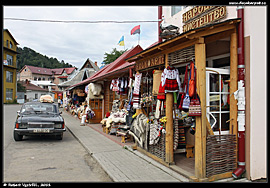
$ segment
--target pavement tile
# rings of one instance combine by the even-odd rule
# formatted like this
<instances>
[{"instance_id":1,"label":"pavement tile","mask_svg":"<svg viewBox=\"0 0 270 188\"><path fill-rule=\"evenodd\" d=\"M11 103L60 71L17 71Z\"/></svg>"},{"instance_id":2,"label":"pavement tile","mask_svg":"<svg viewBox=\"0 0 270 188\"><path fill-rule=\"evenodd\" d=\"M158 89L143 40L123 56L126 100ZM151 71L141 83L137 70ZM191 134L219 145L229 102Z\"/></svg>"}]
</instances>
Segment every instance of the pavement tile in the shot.
<instances>
[{"instance_id":1,"label":"pavement tile","mask_svg":"<svg viewBox=\"0 0 270 188\"><path fill-rule=\"evenodd\" d=\"M66 125L72 133L92 155L99 163L112 179L116 182L178 182L181 181L172 176L151 163L138 156L131 152L125 149L121 146L94 130L88 126L80 126L80 121L66 112L63 112L62 116L64 117Z\"/></svg>"}]
</instances>

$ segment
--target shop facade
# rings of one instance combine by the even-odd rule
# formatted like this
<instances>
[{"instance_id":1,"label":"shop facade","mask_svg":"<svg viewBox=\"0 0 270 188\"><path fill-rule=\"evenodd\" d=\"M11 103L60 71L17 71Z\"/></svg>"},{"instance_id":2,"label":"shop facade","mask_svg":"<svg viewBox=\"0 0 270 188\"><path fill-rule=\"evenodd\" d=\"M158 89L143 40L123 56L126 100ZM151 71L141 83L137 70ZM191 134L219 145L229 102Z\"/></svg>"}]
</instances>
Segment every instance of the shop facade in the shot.
<instances>
[{"instance_id":1,"label":"shop facade","mask_svg":"<svg viewBox=\"0 0 270 188\"><path fill-rule=\"evenodd\" d=\"M244 156L242 156L242 161L245 161L245 175L248 179L253 180L260 178L266 178L266 167L267 161L266 142L266 103L267 99L266 90L266 19L267 15L265 6L161 6L162 13L165 25L173 24L179 28L179 32L183 33L215 22L223 22L231 19L242 18L237 27L237 45L238 65L245 71L239 76L238 74L238 80L244 80L245 115L244 119L245 129L245 147ZM211 91L211 87L208 82L208 76L213 77L215 72L209 72L207 69L216 69L213 71L220 71L216 68L230 69L230 76L233 70L238 70L229 66L227 62L232 58L232 54L230 50L230 44L232 44L232 38L225 37L221 39L208 43L210 37L206 37L206 110L207 119L210 119L210 124L212 125L210 112L215 115L210 106L213 102L210 101L215 99L214 95L218 94ZM227 111L221 110L218 114L226 115ZM232 118L230 114L230 118L225 118L229 120ZM207 96L211 96L209 101ZM219 119L222 124L223 119ZM219 33L220 36L225 34ZM216 38L213 35L212 39ZM219 76L215 75L216 79ZM238 84L236 89L239 89ZM229 90L232 90L231 85ZM240 34L243 36L239 38Z\"/></svg>"},{"instance_id":2,"label":"shop facade","mask_svg":"<svg viewBox=\"0 0 270 188\"><path fill-rule=\"evenodd\" d=\"M196 181L211 181L232 176L238 165L245 165L245 157L238 155L239 151L239 128L238 124L239 118L238 114L239 108L237 104L238 102L234 95L236 91L239 91L239 85L238 70L239 66L238 57L238 29L241 19L236 18L230 19L227 7L209 7L208 8L196 7L205 13L203 18L196 14L191 14L192 6L186 11L190 20L193 16L196 20L189 26L182 26L185 31L143 51L128 59L129 62L136 62L135 67L137 74L142 73L143 76L151 70L162 70L171 66L178 70L180 78L184 78L185 66L191 62L195 62L196 72L196 84L197 90L200 100L201 116L194 117L195 123L195 136L187 135L185 131L186 153L190 145L193 150L194 156L194 161L193 172L189 169L189 177ZM186 164L179 164L176 159L180 159L174 149L175 131L175 124L177 120L174 104L174 97L173 93L166 93L166 109L165 115L167 119L166 125L165 144L165 157L158 157L168 164L175 164L184 167ZM205 20L213 19L218 13L220 18L218 22L213 22L200 26ZM252 165L252 161L247 161L248 171ZM182 19L187 21L186 16L183 16L186 13L182 11ZM142 112L149 116L149 114L138 108L138 113ZM240 131L244 125L240 124ZM251 138L247 137L246 143ZM207 15L214 16L206 18ZM251 172L246 173L250 176ZM178 139L182 136L179 134ZM265 150L261 151L265 154ZM250 90L249 86L246 87ZM241 152L245 153L245 150ZM250 157L250 154L246 158Z\"/></svg>"}]
</instances>

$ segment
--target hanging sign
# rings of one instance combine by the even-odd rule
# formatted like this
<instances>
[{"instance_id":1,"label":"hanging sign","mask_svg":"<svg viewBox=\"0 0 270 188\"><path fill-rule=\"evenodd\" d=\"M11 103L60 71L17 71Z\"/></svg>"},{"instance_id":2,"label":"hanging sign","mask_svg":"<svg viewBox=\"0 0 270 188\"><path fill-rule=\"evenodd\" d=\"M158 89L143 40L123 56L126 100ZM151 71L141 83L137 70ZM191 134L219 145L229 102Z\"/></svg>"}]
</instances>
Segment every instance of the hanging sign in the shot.
<instances>
[{"instance_id":1,"label":"hanging sign","mask_svg":"<svg viewBox=\"0 0 270 188\"><path fill-rule=\"evenodd\" d=\"M164 55L160 55L156 57L155 57L145 60L137 61L135 65L135 70L137 71L145 69L151 67L157 66L163 64L165 64L165 60Z\"/></svg>"},{"instance_id":2,"label":"hanging sign","mask_svg":"<svg viewBox=\"0 0 270 188\"><path fill-rule=\"evenodd\" d=\"M182 20L184 24L182 28L184 33L185 32L205 25L212 23L225 17L226 15L226 6L197 6L186 12L182 15Z\"/></svg>"}]
</instances>

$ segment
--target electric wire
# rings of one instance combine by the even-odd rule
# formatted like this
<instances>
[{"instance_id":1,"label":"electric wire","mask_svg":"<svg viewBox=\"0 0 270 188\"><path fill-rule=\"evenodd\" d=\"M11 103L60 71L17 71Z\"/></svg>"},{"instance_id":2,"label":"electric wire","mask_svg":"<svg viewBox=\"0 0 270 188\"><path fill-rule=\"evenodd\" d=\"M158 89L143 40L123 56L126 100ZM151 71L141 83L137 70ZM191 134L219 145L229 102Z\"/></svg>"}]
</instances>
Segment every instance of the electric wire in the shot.
<instances>
[{"instance_id":1,"label":"electric wire","mask_svg":"<svg viewBox=\"0 0 270 188\"><path fill-rule=\"evenodd\" d=\"M159 21L161 20L125 20L121 21L113 20L97 20L93 21L81 20L50 20L38 19L34 19L16 18L4 18L5 20L20 21L38 22L43 22L60 23L86 23L90 24L99 23L155 23Z\"/></svg>"}]
</instances>

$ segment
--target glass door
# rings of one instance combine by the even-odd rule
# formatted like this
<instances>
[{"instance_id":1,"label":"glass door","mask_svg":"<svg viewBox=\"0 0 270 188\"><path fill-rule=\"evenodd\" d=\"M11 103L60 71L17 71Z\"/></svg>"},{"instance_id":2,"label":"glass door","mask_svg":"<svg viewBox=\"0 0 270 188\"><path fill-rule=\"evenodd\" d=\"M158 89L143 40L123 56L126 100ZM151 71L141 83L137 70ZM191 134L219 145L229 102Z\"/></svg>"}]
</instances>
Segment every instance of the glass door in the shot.
<instances>
[{"instance_id":1,"label":"glass door","mask_svg":"<svg viewBox=\"0 0 270 188\"><path fill-rule=\"evenodd\" d=\"M226 69L214 68L208 68L207 66L206 71L206 109L208 121L209 121L213 131L215 135L225 134L229 134L229 122L227 122L230 118L229 96L230 70Z\"/></svg>"}]
</instances>

